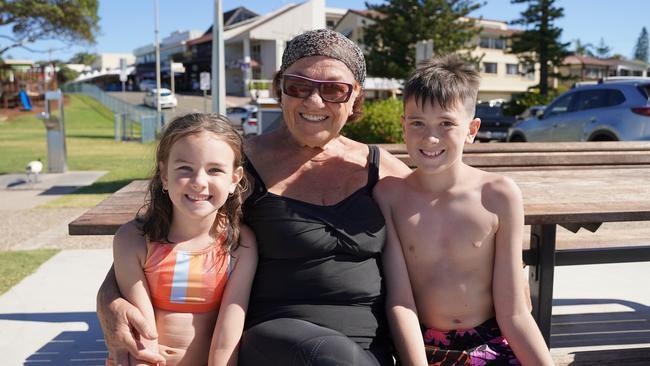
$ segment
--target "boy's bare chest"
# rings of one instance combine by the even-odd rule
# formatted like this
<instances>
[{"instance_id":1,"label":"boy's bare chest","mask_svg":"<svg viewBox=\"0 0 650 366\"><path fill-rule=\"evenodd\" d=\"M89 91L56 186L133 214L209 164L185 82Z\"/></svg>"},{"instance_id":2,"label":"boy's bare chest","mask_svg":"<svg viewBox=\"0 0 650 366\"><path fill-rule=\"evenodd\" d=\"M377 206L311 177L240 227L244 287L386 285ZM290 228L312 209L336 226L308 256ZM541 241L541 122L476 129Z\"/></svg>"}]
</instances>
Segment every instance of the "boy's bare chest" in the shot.
<instances>
[{"instance_id":1,"label":"boy's bare chest","mask_svg":"<svg viewBox=\"0 0 650 366\"><path fill-rule=\"evenodd\" d=\"M465 196L431 201L409 199L407 203L396 208L393 214L397 222L397 231L407 260L421 262L431 265L442 261L464 263L473 257L480 257L492 254L494 249L494 238L498 222L497 216L483 206L479 197Z\"/></svg>"}]
</instances>

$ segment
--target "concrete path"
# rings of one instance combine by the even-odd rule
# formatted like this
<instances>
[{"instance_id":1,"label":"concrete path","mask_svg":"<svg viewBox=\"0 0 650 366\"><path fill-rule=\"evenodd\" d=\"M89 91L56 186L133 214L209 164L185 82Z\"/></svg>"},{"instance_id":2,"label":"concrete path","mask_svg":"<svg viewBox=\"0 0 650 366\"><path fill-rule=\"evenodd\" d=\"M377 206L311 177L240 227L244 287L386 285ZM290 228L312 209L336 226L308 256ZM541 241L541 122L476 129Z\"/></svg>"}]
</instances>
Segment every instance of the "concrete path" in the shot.
<instances>
[{"instance_id":1,"label":"concrete path","mask_svg":"<svg viewBox=\"0 0 650 366\"><path fill-rule=\"evenodd\" d=\"M95 295L99 286L112 262L111 250L64 250L42 265L37 272L22 281L0 297L0 364L9 366L42 364L53 365L103 365L107 353L103 341L103 336L95 312Z\"/></svg>"},{"instance_id":2,"label":"concrete path","mask_svg":"<svg viewBox=\"0 0 650 366\"><path fill-rule=\"evenodd\" d=\"M39 208L39 206L53 199L75 191L79 188L91 184L107 172L101 171L75 171L57 174L44 173L40 175L37 182L28 182L26 175L21 173L0 175L0 242L0 250L23 250L41 248L109 248L112 242L112 238L104 236L82 237L72 237L68 235L68 223L85 212L88 208Z\"/></svg>"}]
</instances>

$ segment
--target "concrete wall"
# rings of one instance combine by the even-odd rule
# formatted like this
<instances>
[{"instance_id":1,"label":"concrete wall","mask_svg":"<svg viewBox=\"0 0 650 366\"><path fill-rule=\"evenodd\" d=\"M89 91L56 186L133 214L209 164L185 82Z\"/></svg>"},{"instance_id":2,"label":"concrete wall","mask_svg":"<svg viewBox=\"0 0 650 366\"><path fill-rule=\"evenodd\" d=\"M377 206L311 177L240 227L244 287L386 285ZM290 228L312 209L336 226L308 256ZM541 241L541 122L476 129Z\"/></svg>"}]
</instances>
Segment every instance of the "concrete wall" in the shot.
<instances>
[{"instance_id":1,"label":"concrete wall","mask_svg":"<svg viewBox=\"0 0 650 366\"><path fill-rule=\"evenodd\" d=\"M135 57L133 54L121 53L103 53L98 55L94 63L90 66L95 70L105 71L111 69L116 69L120 67L120 58L126 58L128 66L135 63Z\"/></svg>"}]
</instances>

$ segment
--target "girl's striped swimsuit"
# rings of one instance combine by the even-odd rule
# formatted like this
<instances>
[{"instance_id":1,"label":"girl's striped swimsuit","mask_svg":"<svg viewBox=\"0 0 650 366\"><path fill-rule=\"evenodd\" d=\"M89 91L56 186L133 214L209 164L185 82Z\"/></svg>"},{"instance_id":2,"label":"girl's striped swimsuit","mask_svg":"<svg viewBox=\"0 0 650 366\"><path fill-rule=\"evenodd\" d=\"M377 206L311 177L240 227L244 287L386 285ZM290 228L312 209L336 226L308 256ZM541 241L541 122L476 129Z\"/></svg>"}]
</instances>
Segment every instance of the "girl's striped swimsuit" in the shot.
<instances>
[{"instance_id":1,"label":"girl's striped swimsuit","mask_svg":"<svg viewBox=\"0 0 650 366\"><path fill-rule=\"evenodd\" d=\"M152 242L147 243L147 258L145 262L144 271L150 293L152 303L155 308L175 312L206 312L218 309L229 274L230 255L221 248L226 235L221 235L214 244L202 250L196 251L177 250L175 244Z\"/></svg>"}]
</instances>

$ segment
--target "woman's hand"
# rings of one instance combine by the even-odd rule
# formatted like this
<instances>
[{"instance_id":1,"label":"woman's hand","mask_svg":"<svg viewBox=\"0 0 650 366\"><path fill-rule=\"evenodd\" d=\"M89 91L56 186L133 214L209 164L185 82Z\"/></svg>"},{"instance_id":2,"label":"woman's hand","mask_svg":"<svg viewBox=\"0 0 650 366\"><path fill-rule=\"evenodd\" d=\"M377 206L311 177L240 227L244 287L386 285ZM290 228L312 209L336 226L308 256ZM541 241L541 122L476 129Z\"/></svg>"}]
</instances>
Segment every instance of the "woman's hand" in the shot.
<instances>
[{"instance_id":1,"label":"woman's hand","mask_svg":"<svg viewBox=\"0 0 650 366\"><path fill-rule=\"evenodd\" d=\"M139 341L141 337L152 340L157 340L156 330L149 327L144 317L138 309L120 296L116 281L113 267L111 267L97 295L97 313L111 357L117 366L129 366L129 353L136 359L154 364L165 365L165 360L163 356L144 348Z\"/></svg>"}]
</instances>

